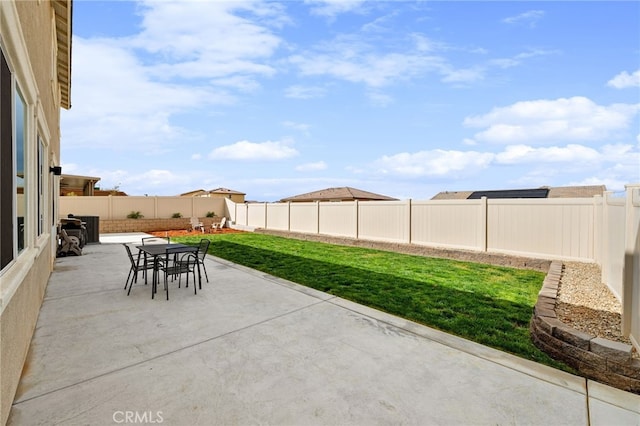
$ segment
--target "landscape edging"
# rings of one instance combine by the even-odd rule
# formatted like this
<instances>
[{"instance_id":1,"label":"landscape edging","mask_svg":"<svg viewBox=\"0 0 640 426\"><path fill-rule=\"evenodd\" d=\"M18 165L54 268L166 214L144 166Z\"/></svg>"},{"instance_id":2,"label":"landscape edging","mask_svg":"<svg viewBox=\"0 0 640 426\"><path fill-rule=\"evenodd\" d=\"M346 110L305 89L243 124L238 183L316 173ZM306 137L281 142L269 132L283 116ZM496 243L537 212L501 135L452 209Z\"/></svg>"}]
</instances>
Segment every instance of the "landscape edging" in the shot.
<instances>
[{"instance_id":1,"label":"landscape edging","mask_svg":"<svg viewBox=\"0 0 640 426\"><path fill-rule=\"evenodd\" d=\"M578 371L585 377L613 387L640 395L640 359L632 357L633 346L601 338L577 330L567 325L558 319L555 310L563 267L562 261L552 261L538 296L530 326L532 340L535 345L555 359L560 360Z\"/></svg>"}]
</instances>

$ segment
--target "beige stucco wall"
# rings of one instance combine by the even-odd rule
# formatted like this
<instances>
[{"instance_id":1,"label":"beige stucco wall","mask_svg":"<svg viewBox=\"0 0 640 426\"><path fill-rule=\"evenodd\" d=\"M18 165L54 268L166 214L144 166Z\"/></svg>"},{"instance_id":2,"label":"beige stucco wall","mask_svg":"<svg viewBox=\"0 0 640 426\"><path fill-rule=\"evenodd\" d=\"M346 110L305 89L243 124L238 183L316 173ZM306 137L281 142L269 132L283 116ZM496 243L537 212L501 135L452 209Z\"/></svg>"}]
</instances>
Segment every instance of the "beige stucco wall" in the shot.
<instances>
[{"instance_id":1,"label":"beige stucco wall","mask_svg":"<svg viewBox=\"0 0 640 426\"><path fill-rule=\"evenodd\" d=\"M0 344L1 348L0 363L0 381L1 385L0 410L2 417L0 424L5 424L8 416L21 375L37 320L44 293L49 276L49 251L45 247L36 258L34 264L3 310L0 319Z\"/></svg>"},{"instance_id":2,"label":"beige stucco wall","mask_svg":"<svg viewBox=\"0 0 640 426\"><path fill-rule=\"evenodd\" d=\"M162 218L171 218L174 213L180 213L183 218L198 217L206 217L209 212L213 212L217 216L227 216L225 198L205 197L133 196L93 196L71 197L60 197L60 208L59 213L61 218L67 217L68 213L78 216L99 216L101 221L125 219L130 212L140 212L145 219Z\"/></svg>"},{"instance_id":3,"label":"beige stucco wall","mask_svg":"<svg viewBox=\"0 0 640 426\"><path fill-rule=\"evenodd\" d=\"M6 423L27 355L54 260L54 253L51 247L55 245L56 234L46 230L53 230L51 206L58 201L54 199L55 191L47 189L44 216L47 221L42 234L37 236L37 219L34 214L37 203L36 174L34 155L37 151L37 135L41 136L46 147L45 160L49 165L59 164L60 152L60 97L57 89L53 49L56 45L52 5L51 1L14 1L0 0L0 41L12 73L19 85L27 106L28 116L26 137L28 145L27 192L25 192L27 209L25 220L25 248L0 273L0 424Z\"/></svg>"}]
</instances>

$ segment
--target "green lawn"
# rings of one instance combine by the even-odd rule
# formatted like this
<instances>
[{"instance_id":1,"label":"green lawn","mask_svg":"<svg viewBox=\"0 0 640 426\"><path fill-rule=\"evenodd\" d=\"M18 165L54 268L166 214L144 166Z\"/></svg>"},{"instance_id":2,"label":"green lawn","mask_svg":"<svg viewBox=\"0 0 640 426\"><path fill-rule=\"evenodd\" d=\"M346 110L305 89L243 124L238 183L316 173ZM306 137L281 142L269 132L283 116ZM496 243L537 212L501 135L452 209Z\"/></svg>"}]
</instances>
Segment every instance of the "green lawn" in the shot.
<instances>
[{"instance_id":1,"label":"green lawn","mask_svg":"<svg viewBox=\"0 0 640 426\"><path fill-rule=\"evenodd\" d=\"M260 234L234 234L206 235L211 241L209 254L365 305L538 362L569 371L568 367L555 361L533 345L530 339L529 326L533 307L545 276L540 272L444 259L424 257L370 249L298 240ZM174 240L196 245L201 237L181 237Z\"/></svg>"}]
</instances>

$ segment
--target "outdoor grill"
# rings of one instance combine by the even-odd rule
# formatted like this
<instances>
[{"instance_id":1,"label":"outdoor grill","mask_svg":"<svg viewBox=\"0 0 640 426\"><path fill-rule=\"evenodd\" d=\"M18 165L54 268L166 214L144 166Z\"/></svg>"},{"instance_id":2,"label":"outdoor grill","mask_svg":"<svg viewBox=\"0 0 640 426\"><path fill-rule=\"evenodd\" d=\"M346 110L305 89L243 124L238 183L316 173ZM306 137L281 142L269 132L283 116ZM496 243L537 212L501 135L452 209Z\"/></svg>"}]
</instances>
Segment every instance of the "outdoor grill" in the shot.
<instances>
[{"instance_id":1,"label":"outdoor grill","mask_svg":"<svg viewBox=\"0 0 640 426\"><path fill-rule=\"evenodd\" d=\"M86 244L88 237L86 225L87 224L80 219L71 215L68 216L70 217L61 219L60 228L65 230L71 238L76 238L81 249Z\"/></svg>"}]
</instances>

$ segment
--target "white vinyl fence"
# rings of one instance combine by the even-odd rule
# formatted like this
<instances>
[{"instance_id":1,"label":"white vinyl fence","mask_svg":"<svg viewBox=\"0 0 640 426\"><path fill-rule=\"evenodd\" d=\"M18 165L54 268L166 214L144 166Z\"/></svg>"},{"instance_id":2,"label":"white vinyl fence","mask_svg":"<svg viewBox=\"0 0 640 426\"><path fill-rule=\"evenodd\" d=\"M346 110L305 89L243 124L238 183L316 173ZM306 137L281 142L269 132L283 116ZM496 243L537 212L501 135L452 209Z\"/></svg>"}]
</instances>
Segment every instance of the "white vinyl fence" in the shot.
<instances>
[{"instance_id":1,"label":"white vinyl fence","mask_svg":"<svg viewBox=\"0 0 640 426\"><path fill-rule=\"evenodd\" d=\"M640 346L640 185L627 185L625 197L616 198L609 192L593 198L533 199L496 199L464 200L326 202L227 204L230 219L243 226L285 231L468 250L568 261L596 262L602 269L602 280L623 304L623 333L629 332L635 345Z\"/></svg>"},{"instance_id":2,"label":"white vinyl fence","mask_svg":"<svg viewBox=\"0 0 640 426\"><path fill-rule=\"evenodd\" d=\"M596 262L600 250L595 243L601 240L602 225L595 220L606 215L597 212L603 208L602 197L576 199L527 199L487 200L381 201L280 203L253 203L232 205L229 210L230 219L239 225L258 228L380 241L491 252L542 258ZM610 223L613 233L624 235L624 220ZM614 242L621 252L625 245ZM620 201L614 199L611 203L614 208ZM621 213L624 219L624 200Z\"/></svg>"}]
</instances>

